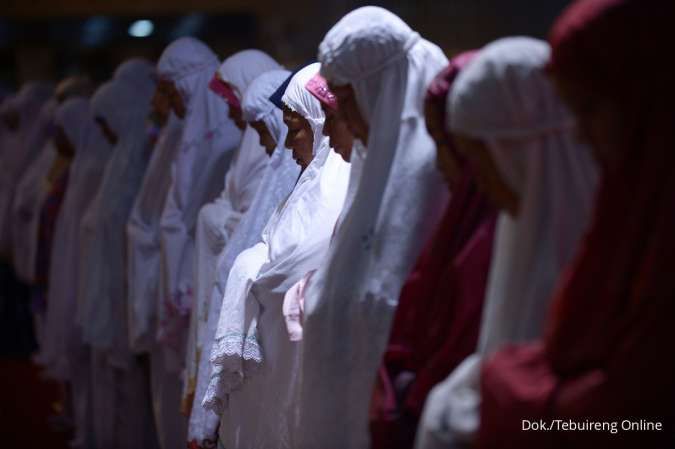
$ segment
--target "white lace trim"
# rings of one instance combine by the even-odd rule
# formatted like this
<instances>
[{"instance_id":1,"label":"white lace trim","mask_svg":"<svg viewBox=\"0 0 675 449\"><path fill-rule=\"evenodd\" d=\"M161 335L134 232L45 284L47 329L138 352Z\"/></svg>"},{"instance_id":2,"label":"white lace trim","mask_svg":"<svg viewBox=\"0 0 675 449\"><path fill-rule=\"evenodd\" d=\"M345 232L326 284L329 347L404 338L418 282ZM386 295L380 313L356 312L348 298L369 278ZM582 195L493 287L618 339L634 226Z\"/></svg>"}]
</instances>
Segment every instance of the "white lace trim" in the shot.
<instances>
[{"instance_id":1,"label":"white lace trim","mask_svg":"<svg viewBox=\"0 0 675 449\"><path fill-rule=\"evenodd\" d=\"M212 352L218 356L212 356L210 360L215 365L220 365L224 367L228 365L227 359L231 357L238 357L244 360L251 360L257 363L262 363L263 359L261 348L255 336L245 336L244 334L236 332L231 332L215 340Z\"/></svg>"},{"instance_id":2,"label":"white lace trim","mask_svg":"<svg viewBox=\"0 0 675 449\"><path fill-rule=\"evenodd\" d=\"M220 416L227 407L228 395L241 387L246 379L251 377L264 360L261 348L255 336L246 336L242 333L232 332L214 341L212 351L212 356L210 360L212 365L212 374L202 403L203 407L214 412Z\"/></svg>"}]
</instances>

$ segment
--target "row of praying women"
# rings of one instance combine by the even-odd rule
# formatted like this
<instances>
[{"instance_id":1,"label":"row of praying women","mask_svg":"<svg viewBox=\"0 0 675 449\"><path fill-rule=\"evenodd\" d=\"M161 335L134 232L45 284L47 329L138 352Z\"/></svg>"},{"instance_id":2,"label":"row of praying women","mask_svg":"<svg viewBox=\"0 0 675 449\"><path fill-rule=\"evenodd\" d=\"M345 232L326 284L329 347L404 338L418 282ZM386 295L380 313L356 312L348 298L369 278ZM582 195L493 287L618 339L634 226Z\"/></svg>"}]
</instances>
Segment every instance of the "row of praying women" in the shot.
<instances>
[{"instance_id":1,"label":"row of praying women","mask_svg":"<svg viewBox=\"0 0 675 449\"><path fill-rule=\"evenodd\" d=\"M53 94L50 86L28 84L3 106L2 159L12 180L2 179L2 248L22 280L31 284L40 346L37 358L49 376L64 382L76 429L76 448L140 448L312 449L317 448L666 448L675 441L675 364L665 355L675 313L675 240L669 237L675 224L673 69L662 62L675 4L653 0L577 0L557 20L547 42L527 37L506 37L450 58L389 11L378 7L357 8L332 27L318 47L318 61L290 72L260 50L243 50L223 60L195 38L179 38L165 49L156 66L138 58L126 62L90 97L91 84L82 79L67 79ZM525 422L574 423L580 431L526 431ZM639 421L642 431L593 431L599 423ZM634 61L635 55L658 66L651 71Z\"/></svg>"}]
</instances>

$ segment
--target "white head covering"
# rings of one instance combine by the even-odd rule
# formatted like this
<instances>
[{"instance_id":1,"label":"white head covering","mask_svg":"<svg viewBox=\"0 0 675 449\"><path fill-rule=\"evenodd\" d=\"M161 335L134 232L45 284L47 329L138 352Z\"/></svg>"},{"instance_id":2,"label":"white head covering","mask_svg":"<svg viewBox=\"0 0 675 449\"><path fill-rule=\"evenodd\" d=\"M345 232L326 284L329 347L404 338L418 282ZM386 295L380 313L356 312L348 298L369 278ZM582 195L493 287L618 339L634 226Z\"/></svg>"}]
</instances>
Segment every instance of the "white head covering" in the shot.
<instances>
[{"instance_id":1,"label":"white head covering","mask_svg":"<svg viewBox=\"0 0 675 449\"><path fill-rule=\"evenodd\" d=\"M265 125L271 136L275 138L277 145L277 149L284 149L284 140L287 129L283 121L282 111L274 105L270 100L271 96L286 78L290 77L290 72L286 70L271 70L255 78L245 93L242 102L242 111L243 119L250 123L258 121L262 121ZM283 139L279 139L283 135Z\"/></svg>"},{"instance_id":2,"label":"white head covering","mask_svg":"<svg viewBox=\"0 0 675 449\"><path fill-rule=\"evenodd\" d=\"M313 277L305 296L305 322L303 339L302 382L299 427L302 431L299 447L317 447L330 440L332 447L366 447L368 443L368 408L375 374L388 338L390 324L401 288L434 222L431 218L445 190L435 166L435 145L425 130L423 100L428 83L448 62L439 47L423 39L397 16L379 7L362 7L346 15L329 31L319 47L319 60L323 63L321 73L331 82L340 85L349 84L353 87L357 104L369 128L366 156L361 177L351 208L346 213L330 250L328 260Z\"/></svg>"},{"instance_id":3,"label":"white head covering","mask_svg":"<svg viewBox=\"0 0 675 449\"><path fill-rule=\"evenodd\" d=\"M257 301L248 294L253 284L260 295L274 292L280 296L278 305L280 313L281 300L286 290L309 270L300 257L308 248L328 238L343 202L348 178L348 164L338 164L333 156L326 137L322 136L313 143L314 158L302 175L287 200L278 207L263 230L261 242L239 255L229 275L215 341L211 355L214 375L204 404L217 410L223 403L223 399L234 389L241 385L250 372L244 362L259 365L262 361L262 353L258 342L254 323L248 328L246 318L249 314L245 309L265 298L258 296ZM323 125L324 115L318 102L309 92L305 95L303 88L307 81L318 72L319 64L311 64L294 75L283 98L285 102L309 121L315 136L319 134ZM275 284L288 284L283 291ZM262 292L264 286L267 293Z\"/></svg>"},{"instance_id":4,"label":"white head covering","mask_svg":"<svg viewBox=\"0 0 675 449\"><path fill-rule=\"evenodd\" d=\"M239 99L242 99L251 82L261 74L271 70L277 70L282 68L275 60L264 52L256 49L246 49L238 52L229 57L223 62L218 70L222 80L231 85Z\"/></svg>"},{"instance_id":5,"label":"white head covering","mask_svg":"<svg viewBox=\"0 0 675 449\"><path fill-rule=\"evenodd\" d=\"M19 116L19 128L15 131L8 130L2 142L2 176L0 176L0 254L9 253L12 246L12 233L11 210L16 187L25 169L34 158L46 139L49 131L54 104L48 101L53 92L53 86L47 82L27 82L16 95L3 102L3 112L13 111Z\"/></svg>"},{"instance_id":6,"label":"white head covering","mask_svg":"<svg viewBox=\"0 0 675 449\"><path fill-rule=\"evenodd\" d=\"M104 118L111 129L117 134L118 138L99 190L83 220L83 244L88 265L83 276L83 309L82 322L85 340L96 348L110 350L115 362L125 365L129 355L126 304L126 241L125 228L134 199L140 187L149 157L149 151L145 125L150 108L150 102L154 89L154 81L146 76L147 70L139 68L136 84L123 79L109 82L99 89L92 100L92 114Z\"/></svg>"},{"instance_id":7,"label":"white head covering","mask_svg":"<svg viewBox=\"0 0 675 449\"><path fill-rule=\"evenodd\" d=\"M224 181L224 189L216 200L204 206L200 211L197 224L194 290L194 300L191 317L186 358L186 376L184 397L187 406L194 391L198 367L207 320L198 318L208 310L215 278L218 258L229 241L243 215L249 208L256 193L269 159L259 142L257 134L253 128L247 126L244 131L241 143L234 153ZM263 52L255 50L246 50L228 57L218 70L223 80L233 85L243 93L253 79L265 71L280 67L275 61Z\"/></svg>"},{"instance_id":8,"label":"white head covering","mask_svg":"<svg viewBox=\"0 0 675 449\"><path fill-rule=\"evenodd\" d=\"M151 155L150 161L139 192L136 198L127 226L127 238L129 251L127 255L127 263L129 314L129 335L131 348L135 351L147 351L151 349L155 340L159 281L157 275L160 271L160 220L171 181L171 167L180 144L183 127L182 120L171 113L166 124L160 133Z\"/></svg>"},{"instance_id":9,"label":"white head covering","mask_svg":"<svg viewBox=\"0 0 675 449\"><path fill-rule=\"evenodd\" d=\"M314 69L318 69L313 73L315 74L321 66L318 62L301 69L293 78L286 89L281 99L284 105L291 110L300 114L308 121L312 129L314 142L321 142L327 138L322 134L325 117L320 103L305 87L311 76L307 79L304 78ZM313 154L318 154L318 146L313 147ZM297 76L301 73L305 75L301 78ZM299 81L305 80L304 84Z\"/></svg>"},{"instance_id":10,"label":"white head covering","mask_svg":"<svg viewBox=\"0 0 675 449\"><path fill-rule=\"evenodd\" d=\"M30 155L28 159L32 159L18 183L13 204L13 224L12 237L14 266L18 277L28 283L32 283L35 276L39 215L42 204L48 192L46 180L49 171L56 156L56 151L52 141L54 116L57 108L56 99L66 100L71 97L88 96L91 92L91 83L87 77L73 76L65 79L58 84L55 93L55 99L48 101L41 109L35 125L35 131L27 148Z\"/></svg>"},{"instance_id":11,"label":"white head covering","mask_svg":"<svg viewBox=\"0 0 675 449\"><path fill-rule=\"evenodd\" d=\"M75 325L76 299L78 281L79 249L79 221L95 194L110 153L111 147L103 137L90 112L89 100L82 98L75 98L66 101L56 110L55 123L62 128L75 150L75 157L70 167L68 185L54 233L52 252L53 262L50 266L45 340L41 349L41 359L53 376L62 380L68 379L71 374L70 357L80 339Z\"/></svg>"},{"instance_id":12,"label":"white head covering","mask_svg":"<svg viewBox=\"0 0 675 449\"><path fill-rule=\"evenodd\" d=\"M241 133L228 116L228 104L209 88L209 83L218 68L218 60L213 52L201 42L193 38L180 38L167 47L159 60L158 69L160 77L172 80L181 95L187 109L181 143L174 163L172 181L161 220L162 270L160 274L160 298L158 314L158 338L163 344L168 369L178 371L185 360L185 348L193 291L195 237L198 214L202 206L215 198L223 189L223 175L227 170L235 149L240 142Z\"/></svg>"},{"instance_id":13,"label":"white head covering","mask_svg":"<svg viewBox=\"0 0 675 449\"><path fill-rule=\"evenodd\" d=\"M35 279L35 272L38 238L38 229L41 207L48 192L47 176L57 155L56 147L50 138L45 144L39 155L26 170L17 186L12 207L12 253L14 266L17 277L26 283L33 283Z\"/></svg>"},{"instance_id":14,"label":"white head covering","mask_svg":"<svg viewBox=\"0 0 675 449\"><path fill-rule=\"evenodd\" d=\"M188 435L190 441L205 442L214 438L221 418L212 411L201 405L211 378L211 365L209 358L219 319L222 302L229 273L237 256L243 251L260 241L262 230L276 208L291 192L299 173L299 167L292 158L291 152L285 149L284 145L287 129L283 122L281 110L276 108L268 99L291 73L284 70L274 70L262 74L253 81L245 93L242 105L244 119L250 122L260 120L264 122L278 144L270 158L254 199L218 260L216 281L208 308L199 313L199 319L207 321L204 343L201 353L194 402L190 418Z\"/></svg>"},{"instance_id":15,"label":"white head covering","mask_svg":"<svg viewBox=\"0 0 675 449\"><path fill-rule=\"evenodd\" d=\"M228 117L228 104L209 89L208 85L219 66L218 58L209 47L197 39L190 37L182 37L173 42L164 50L157 64L157 71L160 78L167 79L173 82L180 93L187 110L184 122L185 127L181 146L183 151L187 151L193 146L203 146L205 140L220 139L219 135L232 135L234 125Z\"/></svg>"},{"instance_id":16,"label":"white head covering","mask_svg":"<svg viewBox=\"0 0 675 449\"><path fill-rule=\"evenodd\" d=\"M556 94L544 71L550 52L545 42L529 38L519 37L501 39L487 46L459 75L448 98L449 128L454 132L482 140L487 146L501 174L520 198L519 214L515 218L503 212L499 217L482 321L478 352L468 358L441 384L434 389L428 399L419 439L420 447L433 447L432 440L465 441L471 439L479 425L479 374L482 357L506 343L532 340L539 336L554 285L562 269L571 258L588 221L596 180L596 172L589 150L575 141L572 117Z\"/></svg>"},{"instance_id":17,"label":"white head covering","mask_svg":"<svg viewBox=\"0 0 675 449\"><path fill-rule=\"evenodd\" d=\"M155 66L147 60L143 58L131 58L119 65L116 69L113 75L113 80L119 80L134 85L141 89L145 89L148 84L156 82L157 76Z\"/></svg>"}]
</instances>

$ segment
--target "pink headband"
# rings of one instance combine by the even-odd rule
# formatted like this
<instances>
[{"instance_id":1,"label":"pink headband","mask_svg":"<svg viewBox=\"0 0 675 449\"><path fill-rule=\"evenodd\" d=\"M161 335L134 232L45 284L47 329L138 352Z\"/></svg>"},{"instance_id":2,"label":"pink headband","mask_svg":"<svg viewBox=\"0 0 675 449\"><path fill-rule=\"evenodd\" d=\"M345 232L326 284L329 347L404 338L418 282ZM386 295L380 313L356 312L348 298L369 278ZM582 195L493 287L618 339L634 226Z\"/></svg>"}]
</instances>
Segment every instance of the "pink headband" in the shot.
<instances>
[{"instance_id":1,"label":"pink headband","mask_svg":"<svg viewBox=\"0 0 675 449\"><path fill-rule=\"evenodd\" d=\"M240 101L229 84L220 79L216 73L213 77L209 84L209 88L215 93L223 98L228 104L232 108L241 109L241 105Z\"/></svg>"},{"instance_id":2,"label":"pink headband","mask_svg":"<svg viewBox=\"0 0 675 449\"><path fill-rule=\"evenodd\" d=\"M318 73L308 81L305 88L322 103L333 110L338 110L338 105L337 98L329 89L326 80Z\"/></svg>"}]
</instances>

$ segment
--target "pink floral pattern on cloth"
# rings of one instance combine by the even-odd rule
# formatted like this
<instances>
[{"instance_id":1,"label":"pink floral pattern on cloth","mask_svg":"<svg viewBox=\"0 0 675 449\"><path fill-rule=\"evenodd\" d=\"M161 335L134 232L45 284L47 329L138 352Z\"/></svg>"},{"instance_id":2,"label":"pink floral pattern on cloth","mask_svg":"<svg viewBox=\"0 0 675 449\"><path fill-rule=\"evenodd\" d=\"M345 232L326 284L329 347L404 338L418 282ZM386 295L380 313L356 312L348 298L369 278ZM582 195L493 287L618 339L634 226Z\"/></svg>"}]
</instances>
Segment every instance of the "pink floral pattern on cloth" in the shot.
<instances>
[{"instance_id":1,"label":"pink floral pattern on cloth","mask_svg":"<svg viewBox=\"0 0 675 449\"><path fill-rule=\"evenodd\" d=\"M192 291L189 287L186 292L182 292L178 291L173 294L171 299L164 301L163 305L165 309L165 317L161 320L158 332L158 341L163 344L173 348L180 348L182 338L185 329L189 328L189 304L191 303Z\"/></svg>"},{"instance_id":2,"label":"pink floral pattern on cloth","mask_svg":"<svg viewBox=\"0 0 675 449\"><path fill-rule=\"evenodd\" d=\"M216 440L203 440L201 445L196 441L198 440L193 439L187 444L188 449L214 449L218 446Z\"/></svg>"},{"instance_id":3,"label":"pink floral pattern on cloth","mask_svg":"<svg viewBox=\"0 0 675 449\"><path fill-rule=\"evenodd\" d=\"M290 341L295 342L302 340L303 330L304 303L306 288L311 278L315 271L311 271L289 289L285 295L282 309Z\"/></svg>"},{"instance_id":4,"label":"pink floral pattern on cloth","mask_svg":"<svg viewBox=\"0 0 675 449\"><path fill-rule=\"evenodd\" d=\"M333 110L338 110L338 104L337 97L328 89L327 81L318 73L308 81L305 88L322 103Z\"/></svg>"}]
</instances>

